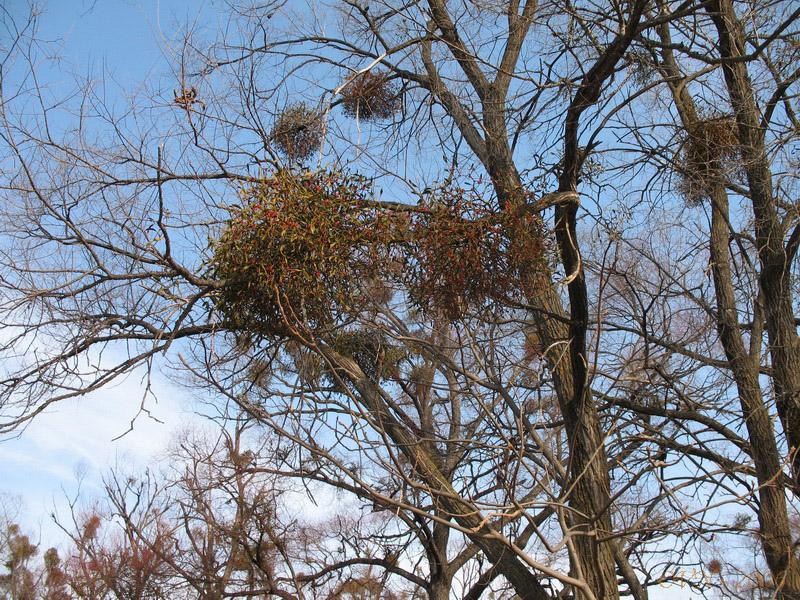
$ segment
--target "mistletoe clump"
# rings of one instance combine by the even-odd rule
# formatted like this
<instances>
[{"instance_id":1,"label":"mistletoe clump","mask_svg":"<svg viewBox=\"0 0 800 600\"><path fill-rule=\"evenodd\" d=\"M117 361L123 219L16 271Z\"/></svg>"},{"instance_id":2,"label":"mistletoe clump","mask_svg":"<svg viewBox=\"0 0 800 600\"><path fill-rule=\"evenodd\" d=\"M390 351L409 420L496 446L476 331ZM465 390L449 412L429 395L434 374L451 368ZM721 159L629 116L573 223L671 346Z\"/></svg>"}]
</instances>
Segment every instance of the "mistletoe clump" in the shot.
<instances>
[{"instance_id":1,"label":"mistletoe clump","mask_svg":"<svg viewBox=\"0 0 800 600\"><path fill-rule=\"evenodd\" d=\"M399 105L400 96L396 85L389 78L388 73L376 69L359 74L349 83L345 86L341 93L343 111L348 117L366 120L381 120L390 118L396 111Z\"/></svg>"},{"instance_id":2,"label":"mistletoe clump","mask_svg":"<svg viewBox=\"0 0 800 600\"><path fill-rule=\"evenodd\" d=\"M346 331L338 332L330 341L331 348L337 352L352 359L357 363L367 376L376 381L384 379L397 377L399 373L399 365L408 355L407 348L394 344L382 333L364 329L366 330Z\"/></svg>"},{"instance_id":3,"label":"mistletoe clump","mask_svg":"<svg viewBox=\"0 0 800 600\"><path fill-rule=\"evenodd\" d=\"M408 286L411 297L421 308L441 310L450 318L457 318L470 308L479 308L491 300L507 303L519 302L542 286L548 263L546 238L540 217L524 210L524 202L519 202L500 213L493 212L475 195L460 189L442 189L436 194L431 205L418 211L411 226L409 238L412 258L408 263Z\"/></svg>"},{"instance_id":4,"label":"mistletoe clump","mask_svg":"<svg viewBox=\"0 0 800 600\"><path fill-rule=\"evenodd\" d=\"M280 114L274 124L271 136L272 142L283 155L292 160L303 160L308 158L321 148L323 133L322 120L319 113L307 107L305 103L298 103L286 107Z\"/></svg>"},{"instance_id":5,"label":"mistletoe clump","mask_svg":"<svg viewBox=\"0 0 800 600\"><path fill-rule=\"evenodd\" d=\"M688 126L684 135L683 151L678 160L679 190L690 202L697 203L708 197L709 191L716 185L724 184L728 176L739 170L741 157L737 125L734 118L730 116L704 118Z\"/></svg>"},{"instance_id":6,"label":"mistletoe clump","mask_svg":"<svg viewBox=\"0 0 800 600\"><path fill-rule=\"evenodd\" d=\"M212 276L226 283L219 292L217 306L231 328L265 334L286 334L301 326L314 329L332 325L341 314L350 310L359 299L360 283L373 277L378 267L388 228L384 218L370 204L371 188L367 179L328 171L297 173L281 171L244 191L246 205L234 212L223 235L215 244L211 266Z\"/></svg>"}]
</instances>

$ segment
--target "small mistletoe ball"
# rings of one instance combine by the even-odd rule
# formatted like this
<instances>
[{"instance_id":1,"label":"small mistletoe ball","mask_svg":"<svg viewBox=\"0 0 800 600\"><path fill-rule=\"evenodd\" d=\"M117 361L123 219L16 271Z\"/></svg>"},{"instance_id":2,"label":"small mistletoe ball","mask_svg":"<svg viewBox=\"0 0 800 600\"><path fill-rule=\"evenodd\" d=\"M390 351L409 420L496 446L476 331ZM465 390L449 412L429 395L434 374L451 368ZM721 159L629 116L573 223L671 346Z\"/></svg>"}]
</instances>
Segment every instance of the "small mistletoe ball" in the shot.
<instances>
[{"instance_id":1,"label":"small mistletoe ball","mask_svg":"<svg viewBox=\"0 0 800 600\"><path fill-rule=\"evenodd\" d=\"M732 178L743 177L737 123L731 115L722 115L701 119L689 125L682 136L682 149L676 160L676 168L678 179L677 189L691 204L698 204L708 198L711 190L715 187L723 185Z\"/></svg>"},{"instance_id":2,"label":"small mistletoe ball","mask_svg":"<svg viewBox=\"0 0 800 600\"><path fill-rule=\"evenodd\" d=\"M297 103L286 107L279 115L274 124L271 136L271 141L282 155L293 160L302 160L308 158L320 149L322 138L322 123L319 113L307 107L305 103Z\"/></svg>"},{"instance_id":3,"label":"small mistletoe ball","mask_svg":"<svg viewBox=\"0 0 800 600\"><path fill-rule=\"evenodd\" d=\"M343 111L348 117L366 120L381 120L390 118L398 110L400 98L398 88L390 78L388 73L380 70L371 70L359 74L345 86L341 93Z\"/></svg>"}]
</instances>

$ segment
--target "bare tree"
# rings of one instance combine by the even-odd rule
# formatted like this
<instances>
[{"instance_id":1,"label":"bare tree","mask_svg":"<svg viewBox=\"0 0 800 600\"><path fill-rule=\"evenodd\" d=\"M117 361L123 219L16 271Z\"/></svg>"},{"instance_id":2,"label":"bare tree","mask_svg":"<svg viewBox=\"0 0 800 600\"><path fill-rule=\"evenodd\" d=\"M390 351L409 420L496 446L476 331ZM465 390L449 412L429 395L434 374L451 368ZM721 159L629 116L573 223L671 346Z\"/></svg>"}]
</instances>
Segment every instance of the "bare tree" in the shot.
<instances>
[{"instance_id":1,"label":"bare tree","mask_svg":"<svg viewBox=\"0 0 800 600\"><path fill-rule=\"evenodd\" d=\"M268 466L273 460L265 442L246 435L247 424L228 422L231 430L182 432L161 464L155 463L140 477L118 468L109 475L103 495L87 505L87 497L72 502L72 523L62 525L71 540L66 550L65 579L75 598L217 598L267 596L291 600L299 598L334 598L350 589L355 595L365 590L398 599L414 597L414 590L426 581L403 568L404 549L395 545L396 551L391 556L378 539L390 540L393 530L384 526L386 518L362 518L343 507L336 517L326 511L316 519L297 511L299 490L278 487L288 480L276 477Z\"/></svg>"},{"instance_id":2,"label":"bare tree","mask_svg":"<svg viewBox=\"0 0 800 600\"><path fill-rule=\"evenodd\" d=\"M188 31L184 44L169 46L176 60L168 85L131 99L125 116L106 110L97 83L78 87L74 103L52 98L31 75L39 59L34 35L6 14L8 66L17 77L3 79L2 140L8 151L2 275L7 378L2 382L6 428L18 427L58 400L88 393L138 366L179 365L198 384L278 434L280 442L270 473L336 487L393 518L382 535L394 536L383 557L362 562L336 593L373 598L386 574L401 575L437 600L454 594L457 578L470 599L497 585L527 600L569 595L593 600L627 595L644 600L652 587L683 579L699 589L730 589L722 579L677 574L679 565L710 573L714 540L756 536L771 577L762 593L797 598L800 574L791 525L797 486L797 349L793 269L797 242L795 97L798 12L782 4L491 2L345 2L326 5L277 2L230 10L234 33L208 46ZM392 558L399 551L424 553L424 582ZM257 584L282 595L262 568ZM62 135L57 125L77 116L75 128ZM41 108L31 117L23 109L34 97ZM240 507L244 511L269 510L266 501ZM218 509L192 505L208 521ZM213 566L232 565L234 552Z\"/></svg>"}]
</instances>

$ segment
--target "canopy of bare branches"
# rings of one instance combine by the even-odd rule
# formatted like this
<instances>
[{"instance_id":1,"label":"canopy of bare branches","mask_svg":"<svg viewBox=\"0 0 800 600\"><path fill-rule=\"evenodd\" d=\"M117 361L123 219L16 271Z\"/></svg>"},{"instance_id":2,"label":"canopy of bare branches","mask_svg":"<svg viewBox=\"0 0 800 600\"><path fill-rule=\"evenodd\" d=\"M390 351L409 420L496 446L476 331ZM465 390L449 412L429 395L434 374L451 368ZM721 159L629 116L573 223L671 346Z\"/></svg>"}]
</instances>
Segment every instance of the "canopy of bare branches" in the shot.
<instances>
[{"instance_id":1,"label":"canopy of bare branches","mask_svg":"<svg viewBox=\"0 0 800 600\"><path fill-rule=\"evenodd\" d=\"M9 560L0 588L6 597L155 598L353 598L646 600L683 585L692 595L800 599L800 342L798 321L800 9L789 1L743 0L423 0L237 1L221 2L211 31L191 27L165 47L170 70L129 91L96 72L73 84L48 85L40 75L58 59L37 31L38 15L0 9L0 187L1 430L12 433L58 402L96 391L137 368L170 373L225 414L214 449L187 442L173 463L189 470L132 480L117 472L109 481L104 508L85 516L76 507L69 558L50 555L40 573L32 565L36 551ZM315 521L285 508L284 498L327 497L342 519ZM6 526L6 555L18 556L23 533Z\"/></svg>"}]
</instances>

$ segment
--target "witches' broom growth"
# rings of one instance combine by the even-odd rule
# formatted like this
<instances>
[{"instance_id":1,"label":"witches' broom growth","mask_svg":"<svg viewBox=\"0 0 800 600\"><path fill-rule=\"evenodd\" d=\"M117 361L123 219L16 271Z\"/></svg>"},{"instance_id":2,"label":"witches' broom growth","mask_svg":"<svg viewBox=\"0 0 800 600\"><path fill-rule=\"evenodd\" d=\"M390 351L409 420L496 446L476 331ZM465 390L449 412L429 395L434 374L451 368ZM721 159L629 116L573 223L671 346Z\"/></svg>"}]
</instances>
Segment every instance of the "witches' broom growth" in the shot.
<instances>
[{"instance_id":1,"label":"witches' broom growth","mask_svg":"<svg viewBox=\"0 0 800 600\"><path fill-rule=\"evenodd\" d=\"M229 326L261 334L285 334L300 325L313 329L330 326L359 302L360 283L370 278L380 266L380 258L388 227L379 211L369 205L370 185L365 179L328 171L297 173L278 171L272 176L242 191L245 201L244 206L233 213L221 238L214 244L211 271L212 276L227 283L218 294L217 306Z\"/></svg>"}]
</instances>

